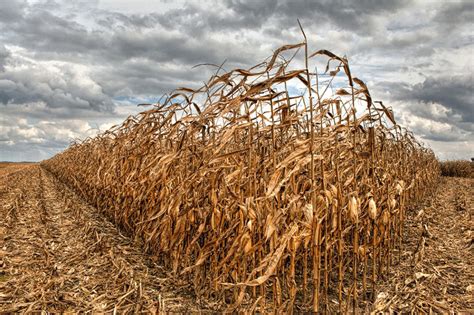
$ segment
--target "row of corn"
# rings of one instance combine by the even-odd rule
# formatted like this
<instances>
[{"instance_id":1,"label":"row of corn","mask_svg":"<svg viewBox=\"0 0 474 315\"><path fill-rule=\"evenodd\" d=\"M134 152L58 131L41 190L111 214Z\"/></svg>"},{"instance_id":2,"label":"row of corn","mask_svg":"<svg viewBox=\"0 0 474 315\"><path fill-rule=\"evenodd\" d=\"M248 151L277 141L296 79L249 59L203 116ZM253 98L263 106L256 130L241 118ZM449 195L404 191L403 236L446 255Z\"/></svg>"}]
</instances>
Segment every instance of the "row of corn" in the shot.
<instances>
[{"instance_id":1,"label":"row of corn","mask_svg":"<svg viewBox=\"0 0 474 315\"><path fill-rule=\"evenodd\" d=\"M124 230L142 240L144 249L153 255L175 275L188 280L198 298L217 302L229 311L314 311L341 312L356 311L363 303L376 297L378 282L401 257L406 212L435 187L439 174L439 165L432 151L423 147L410 132L397 125L392 110L373 100L365 83L352 75L347 59L322 49L309 55L306 43L281 47L269 58L255 67L224 72L220 66L201 89L181 88L147 110L102 134L73 144L65 151L44 162L43 166L83 196Z\"/></svg>"}]
</instances>

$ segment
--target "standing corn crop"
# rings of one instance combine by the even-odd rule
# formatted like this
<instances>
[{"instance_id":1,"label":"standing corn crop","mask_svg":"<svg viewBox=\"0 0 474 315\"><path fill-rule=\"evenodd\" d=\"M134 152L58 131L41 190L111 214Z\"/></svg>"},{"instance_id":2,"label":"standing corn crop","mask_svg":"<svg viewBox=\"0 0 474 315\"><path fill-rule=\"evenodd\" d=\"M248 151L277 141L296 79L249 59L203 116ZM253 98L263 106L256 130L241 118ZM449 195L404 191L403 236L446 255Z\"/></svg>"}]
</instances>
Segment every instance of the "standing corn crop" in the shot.
<instances>
[{"instance_id":1,"label":"standing corn crop","mask_svg":"<svg viewBox=\"0 0 474 315\"><path fill-rule=\"evenodd\" d=\"M124 230L142 239L146 250L156 255L171 272L186 278L194 285L196 296L224 301L229 309L293 311L295 305L312 311L331 310L347 311L365 299L364 290L375 295L377 277L393 263L392 253L402 245L404 209L422 198L439 177L439 167L433 152L420 145L410 132L397 125L392 111L381 103L373 101L366 85L351 74L348 60L323 49L309 55L306 42L283 46L264 62L250 69L236 69L226 73L215 73L201 89L181 88L172 93L165 101L98 136L73 144L67 150L44 162L43 166L77 191ZM312 62L326 60L326 71L318 74ZM306 65L303 69L295 68L299 58ZM366 286L367 273L373 286Z\"/></svg>"}]
</instances>

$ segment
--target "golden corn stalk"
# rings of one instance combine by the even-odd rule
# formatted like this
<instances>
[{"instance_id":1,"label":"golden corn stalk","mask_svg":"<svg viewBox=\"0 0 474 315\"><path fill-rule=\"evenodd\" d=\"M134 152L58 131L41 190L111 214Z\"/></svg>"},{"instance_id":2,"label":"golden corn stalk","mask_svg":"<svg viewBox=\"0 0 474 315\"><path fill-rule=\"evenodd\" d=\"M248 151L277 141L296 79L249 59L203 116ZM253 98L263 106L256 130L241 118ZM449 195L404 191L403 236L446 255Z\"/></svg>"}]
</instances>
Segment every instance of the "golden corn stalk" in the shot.
<instances>
[{"instance_id":1,"label":"golden corn stalk","mask_svg":"<svg viewBox=\"0 0 474 315\"><path fill-rule=\"evenodd\" d=\"M306 42L283 46L264 62L247 70L236 69L224 74L220 68L201 89L180 88L164 101L98 136L73 144L65 151L44 162L43 166L73 188L126 231L143 240L145 249L157 257L173 273L190 280L198 297L222 302L229 310L292 311L353 311L361 303L376 296L376 282L396 260L394 253L401 252L404 212L434 187L439 175L439 165L432 151L419 144L410 132L396 124L393 113L380 102L374 102L365 83L353 76L347 60L323 49L309 55ZM322 74L313 66L314 62L324 62L326 69Z\"/></svg>"}]
</instances>

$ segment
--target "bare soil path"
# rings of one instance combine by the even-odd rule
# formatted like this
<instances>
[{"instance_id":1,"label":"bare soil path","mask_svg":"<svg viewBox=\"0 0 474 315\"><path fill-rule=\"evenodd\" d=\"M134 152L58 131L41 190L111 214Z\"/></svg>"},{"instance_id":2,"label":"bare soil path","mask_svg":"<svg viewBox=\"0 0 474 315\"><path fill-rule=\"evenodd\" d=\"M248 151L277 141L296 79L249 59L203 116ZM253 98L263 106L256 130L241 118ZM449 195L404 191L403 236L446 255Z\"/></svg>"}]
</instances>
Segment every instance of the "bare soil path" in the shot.
<instances>
[{"instance_id":1,"label":"bare soil path","mask_svg":"<svg viewBox=\"0 0 474 315\"><path fill-rule=\"evenodd\" d=\"M422 205L410 212L405 225L405 237L400 262L392 268L388 279L380 289L379 296L375 306L380 310L389 311L424 313L455 313L474 314L474 178L464 178L442 177L434 197L425 201Z\"/></svg>"},{"instance_id":2,"label":"bare soil path","mask_svg":"<svg viewBox=\"0 0 474 315\"><path fill-rule=\"evenodd\" d=\"M216 305L204 304L194 298L189 286L168 274L154 261L153 257L142 252L137 242L122 234L103 216L39 166L26 164L22 166L7 166L0 169L0 313L34 311L62 312L66 311L85 312L90 311L130 313L151 312L197 312L204 309L215 309ZM373 305L367 305L361 312L381 311L450 313L455 312L474 313L474 221L474 179L454 178L442 178L435 196L408 214L405 230L405 239L400 262L391 268L378 287L378 297Z\"/></svg>"}]
</instances>

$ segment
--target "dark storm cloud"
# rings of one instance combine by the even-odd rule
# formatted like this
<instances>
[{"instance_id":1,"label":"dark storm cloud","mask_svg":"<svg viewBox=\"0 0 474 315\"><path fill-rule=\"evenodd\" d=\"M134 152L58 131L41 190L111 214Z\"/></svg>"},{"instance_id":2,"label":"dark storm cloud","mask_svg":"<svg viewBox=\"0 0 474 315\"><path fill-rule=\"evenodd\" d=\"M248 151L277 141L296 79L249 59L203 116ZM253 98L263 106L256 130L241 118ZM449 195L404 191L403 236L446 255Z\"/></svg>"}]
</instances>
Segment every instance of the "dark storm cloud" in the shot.
<instances>
[{"instance_id":1,"label":"dark storm cloud","mask_svg":"<svg viewBox=\"0 0 474 315\"><path fill-rule=\"evenodd\" d=\"M175 61L185 64L194 64L206 61L229 59L237 63L247 62L242 53L226 48L235 48L235 46L224 41L217 41L211 38L197 39L190 37L187 33L167 31L157 22L156 14L126 16L122 14L105 14L105 17L99 20L99 24L106 26L106 29L89 29L75 21L55 15L47 11L30 9L27 13L12 23L4 23L0 26L5 32L7 40L37 52L48 53L43 55L45 58L66 57L80 55L90 62L114 61L118 62L137 57L150 59L150 61L161 62ZM189 27L197 27L191 20ZM97 13L97 18L101 18L104 14ZM0 19L0 24L7 21ZM173 19L179 18L178 13Z\"/></svg>"},{"instance_id":2,"label":"dark storm cloud","mask_svg":"<svg viewBox=\"0 0 474 315\"><path fill-rule=\"evenodd\" d=\"M98 17L96 23L101 26L108 29L118 28L122 29L139 28L137 29L148 28L152 28L156 26L159 22L160 14L156 13L151 13L146 15L142 15L134 14L126 15L121 13L113 12L109 12L104 16Z\"/></svg>"},{"instance_id":3,"label":"dark storm cloud","mask_svg":"<svg viewBox=\"0 0 474 315\"><path fill-rule=\"evenodd\" d=\"M433 130L428 130L428 132L422 133L424 132L420 132L419 135L422 135L424 139L425 139L442 142L451 142L464 141L467 139L465 135L459 136L459 135L452 132L453 130L450 130L451 132L441 133L433 132ZM420 131L423 131L421 130L414 130L414 132Z\"/></svg>"},{"instance_id":4,"label":"dark storm cloud","mask_svg":"<svg viewBox=\"0 0 474 315\"><path fill-rule=\"evenodd\" d=\"M458 76L442 78L428 78L422 83L417 84L413 86L411 96L415 99L427 103L431 102L441 104L445 107L452 110L454 114L461 115L461 122L467 122L474 123L474 106L473 79L472 74L469 76Z\"/></svg>"},{"instance_id":5,"label":"dark storm cloud","mask_svg":"<svg viewBox=\"0 0 474 315\"><path fill-rule=\"evenodd\" d=\"M297 1L286 0L282 1L264 0L260 1L246 0L228 0L220 4L216 10L211 10L202 7L199 3L193 4L187 4L182 8L171 10L163 14L157 14L137 17L133 16L126 19L127 23L137 26L149 25L156 22L165 28L171 30L179 30L193 36L205 37L210 32L259 31L281 36L283 32L290 30L300 32L297 21L299 18L307 30L315 29L317 33L326 27L355 32L363 36L378 32L374 27L374 19L390 14L410 4L410 0L390 1L347 1L343 0L335 1L311 1L307 0ZM302 40L299 35L298 41Z\"/></svg>"},{"instance_id":6,"label":"dark storm cloud","mask_svg":"<svg viewBox=\"0 0 474 315\"><path fill-rule=\"evenodd\" d=\"M14 22L22 18L24 8L27 6L26 1L19 1L13 0L15 1L0 1L0 21L9 22Z\"/></svg>"},{"instance_id":7,"label":"dark storm cloud","mask_svg":"<svg viewBox=\"0 0 474 315\"><path fill-rule=\"evenodd\" d=\"M157 21L157 14L127 16L119 13L95 12L98 22L104 27L94 28L83 26L77 22L41 9L44 5L28 9L23 16L10 26L2 25L7 31L4 35L8 41L27 49L39 60L61 60L88 65L91 70L91 75L103 88L109 99L94 99L70 96L52 89L48 96L35 92L35 88L12 82L3 82L9 88L0 93L0 101L4 103L14 101L22 103L29 101L42 100L53 106L72 104L82 107L90 105L92 109L110 109L111 98L117 96L156 93L160 95L185 84L195 87L197 83L201 84L208 72L192 70L192 66L202 63L220 63L225 60L233 66L247 65L254 55L251 47L239 50L234 42L209 38L194 38L185 33L172 30L165 30Z\"/></svg>"},{"instance_id":8,"label":"dark storm cloud","mask_svg":"<svg viewBox=\"0 0 474 315\"><path fill-rule=\"evenodd\" d=\"M44 102L49 108L66 108L99 111L113 111L113 105L108 96L103 94L100 86L84 77L78 70L70 67L49 67L26 63L21 68L0 73L0 103L7 104L25 104L33 102Z\"/></svg>"},{"instance_id":9,"label":"dark storm cloud","mask_svg":"<svg viewBox=\"0 0 474 315\"><path fill-rule=\"evenodd\" d=\"M466 1L454 2L449 2L451 1L444 2L442 6L438 12L433 20L438 22L443 25L451 29L455 29L456 26L463 25L472 25L474 18L474 2L470 0L464 0Z\"/></svg>"},{"instance_id":10,"label":"dark storm cloud","mask_svg":"<svg viewBox=\"0 0 474 315\"><path fill-rule=\"evenodd\" d=\"M6 65L7 59L10 55L9 49L8 51L5 47L6 46L0 45L0 72L3 71L4 71L4 66Z\"/></svg>"},{"instance_id":11,"label":"dark storm cloud","mask_svg":"<svg viewBox=\"0 0 474 315\"><path fill-rule=\"evenodd\" d=\"M194 69L190 66L186 66L178 63L164 63L150 62L150 60L145 58L136 58L126 61L119 67L109 68L103 69L106 71L96 71L92 76L95 81L101 82L105 94L116 97L126 95L151 95L160 96L173 90L180 86L186 86L194 88L202 86L203 82L210 74L208 68L202 67Z\"/></svg>"},{"instance_id":12,"label":"dark storm cloud","mask_svg":"<svg viewBox=\"0 0 474 315\"><path fill-rule=\"evenodd\" d=\"M459 123L466 123L459 126L471 126L474 121L474 95L473 91L474 85L472 74L462 76L430 77L421 82L413 85L400 83L387 83L387 89L394 93L396 98L400 100L407 100L420 103L420 105L410 108L410 111L426 118L436 118L436 112L426 106L434 103L442 105L447 110L446 117L459 120Z\"/></svg>"},{"instance_id":13,"label":"dark storm cloud","mask_svg":"<svg viewBox=\"0 0 474 315\"><path fill-rule=\"evenodd\" d=\"M223 49L225 49L226 43L217 43L214 39L201 40L190 38L182 34L169 34L166 32L152 32L143 33L134 33L130 32L115 34L111 40L108 48L112 50L109 54L118 58L128 59L138 57L143 57L147 58L152 62L168 62L170 61L179 62L185 65L192 65L206 61L217 60L224 58ZM237 63L246 61L237 51L225 50L228 56L232 61ZM230 45L230 48L235 48Z\"/></svg>"},{"instance_id":14,"label":"dark storm cloud","mask_svg":"<svg viewBox=\"0 0 474 315\"><path fill-rule=\"evenodd\" d=\"M181 5L170 2L164 7L157 5L156 10L141 13L101 8L98 0L64 1L49 0L29 1L0 1L0 112L0 152L35 154L44 158L65 146L71 137L92 135L91 126L118 122L136 109L132 106L136 100L156 100L163 94L181 86L197 87L210 76L211 68L192 68L195 64L206 63L220 64L226 59L226 68L247 67L260 62L280 45L302 41L297 19L301 21L315 49L325 48L349 57L358 76L368 81L375 98L385 99L384 92L389 92L387 101L403 103L396 114L423 139L444 143L448 141L467 141L473 132L472 57L472 37L473 1L442 2L370 0L354 1L235 0L204 2L191 0Z\"/></svg>"},{"instance_id":15,"label":"dark storm cloud","mask_svg":"<svg viewBox=\"0 0 474 315\"><path fill-rule=\"evenodd\" d=\"M297 27L296 20L300 19L306 22L330 23L340 28L357 32L364 32L371 31L372 19L380 14L394 11L407 5L411 1L392 1L388 0L380 1L367 0L361 1L350 1L344 0L328 1L313 1L309 0L297 1L285 0L287 1L274 1L270 0L257 2L260 4L255 6L255 1L249 0L230 0L226 3L239 15L251 17L256 21L267 18L275 15L282 24L286 27Z\"/></svg>"}]
</instances>

